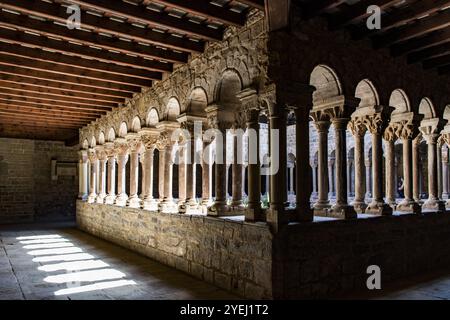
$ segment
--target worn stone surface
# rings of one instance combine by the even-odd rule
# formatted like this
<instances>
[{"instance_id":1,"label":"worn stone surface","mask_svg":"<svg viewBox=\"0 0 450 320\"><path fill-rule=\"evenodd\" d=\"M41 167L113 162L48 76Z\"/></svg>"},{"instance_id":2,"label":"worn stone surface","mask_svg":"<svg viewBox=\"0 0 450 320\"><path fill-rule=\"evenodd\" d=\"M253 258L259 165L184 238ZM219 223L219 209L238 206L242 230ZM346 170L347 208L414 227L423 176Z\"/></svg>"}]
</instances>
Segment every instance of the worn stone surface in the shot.
<instances>
[{"instance_id":1,"label":"worn stone surface","mask_svg":"<svg viewBox=\"0 0 450 320\"><path fill-rule=\"evenodd\" d=\"M249 298L272 298L272 235L265 224L252 224L209 217L149 212L138 209L124 208L107 205L88 204L84 202L77 201L77 221L79 228L97 236L138 252L144 255L244 297Z\"/></svg>"}]
</instances>

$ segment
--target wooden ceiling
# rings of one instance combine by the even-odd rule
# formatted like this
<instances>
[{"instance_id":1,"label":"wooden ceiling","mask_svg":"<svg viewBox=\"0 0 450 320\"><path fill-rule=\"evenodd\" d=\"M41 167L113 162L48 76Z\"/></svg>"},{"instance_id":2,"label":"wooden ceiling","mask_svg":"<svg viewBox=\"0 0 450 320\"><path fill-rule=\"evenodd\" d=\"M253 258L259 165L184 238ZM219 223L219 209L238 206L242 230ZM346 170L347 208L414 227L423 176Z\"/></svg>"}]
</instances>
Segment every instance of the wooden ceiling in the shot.
<instances>
[{"instance_id":1,"label":"wooden ceiling","mask_svg":"<svg viewBox=\"0 0 450 320\"><path fill-rule=\"evenodd\" d=\"M409 64L422 64L425 69L435 69L440 74L450 74L450 0L293 0L302 7L306 19L322 14L328 18L330 30L335 30L343 28L350 30L354 39L370 38L375 49L389 48L394 57L406 56ZM369 30L366 25L368 16L367 9L371 5L377 5L382 9L381 30Z\"/></svg>"},{"instance_id":2,"label":"wooden ceiling","mask_svg":"<svg viewBox=\"0 0 450 320\"><path fill-rule=\"evenodd\" d=\"M163 80L163 74L172 72L174 65L186 63L190 55L202 53L207 41L220 41L227 26L244 26L248 11L253 8L264 10L264 0L123 0L0 0L0 137L9 137L54 140L61 140L71 143L78 143L78 129L120 105L144 87L151 87L154 80ZM81 9L81 30L67 28L67 6L77 4Z\"/></svg>"}]
</instances>

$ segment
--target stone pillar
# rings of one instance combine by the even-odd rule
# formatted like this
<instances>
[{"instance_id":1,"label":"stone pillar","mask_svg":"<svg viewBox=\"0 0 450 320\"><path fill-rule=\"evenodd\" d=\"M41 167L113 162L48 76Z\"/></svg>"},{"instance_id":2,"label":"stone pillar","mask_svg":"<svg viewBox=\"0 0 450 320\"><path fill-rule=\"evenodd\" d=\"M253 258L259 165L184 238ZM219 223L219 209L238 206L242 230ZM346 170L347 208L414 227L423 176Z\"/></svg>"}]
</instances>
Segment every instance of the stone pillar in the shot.
<instances>
[{"instance_id":1,"label":"stone pillar","mask_svg":"<svg viewBox=\"0 0 450 320\"><path fill-rule=\"evenodd\" d=\"M331 209L331 214L336 217L346 218L347 219L356 218L356 213L352 206L348 206L347 181L347 166L346 161L347 157L346 138L346 130L349 119L345 118L333 118L332 122L335 129L335 135L336 157L335 161L336 179L336 204Z\"/></svg>"},{"instance_id":2,"label":"stone pillar","mask_svg":"<svg viewBox=\"0 0 450 320\"><path fill-rule=\"evenodd\" d=\"M318 153L318 199L314 206L314 212L320 214L326 213L330 207L330 204L328 196L328 190L329 186L328 177L328 132L330 125L330 121L317 121L313 123L315 124L317 130L319 138Z\"/></svg>"},{"instance_id":3,"label":"stone pillar","mask_svg":"<svg viewBox=\"0 0 450 320\"><path fill-rule=\"evenodd\" d=\"M212 158L210 145L212 141L203 140L202 161L202 209L203 213L207 213L207 208L212 206L213 202L212 195L212 181L211 176L212 172Z\"/></svg>"},{"instance_id":4,"label":"stone pillar","mask_svg":"<svg viewBox=\"0 0 450 320\"><path fill-rule=\"evenodd\" d=\"M167 145L165 149L165 153L164 157L165 161L164 166L164 197L161 203L161 211L174 213L178 212L178 207L175 203L173 197L173 158L172 160L173 155L174 143L170 141Z\"/></svg>"},{"instance_id":5,"label":"stone pillar","mask_svg":"<svg viewBox=\"0 0 450 320\"><path fill-rule=\"evenodd\" d=\"M130 193L129 197L127 201L127 205L132 208L140 208L142 200L140 199L138 194L139 178L139 155L142 150L142 144L138 135L136 134L127 134L127 140L129 145L130 155Z\"/></svg>"},{"instance_id":6,"label":"stone pillar","mask_svg":"<svg viewBox=\"0 0 450 320\"><path fill-rule=\"evenodd\" d=\"M335 165L335 158L330 158L328 161L328 172L329 178L328 176L329 182L329 198L334 198L336 194L335 191L335 169L334 171Z\"/></svg>"},{"instance_id":7,"label":"stone pillar","mask_svg":"<svg viewBox=\"0 0 450 320\"><path fill-rule=\"evenodd\" d=\"M312 185L313 183L312 190L312 197L314 200L317 196L317 166L315 163L311 165L312 169Z\"/></svg>"},{"instance_id":8,"label":"stone pillar","mask_svg":"<svg viewBox=\"0 0 450 320\"><path fill-rule=\"evenodd\" d=\"M162 143L160 142L157 147L159 152L158 168L158 175L159 179L158 183L159 203L163 202L164 196L164 184L165 178L164 174L165 162L165 156L166 152L165 151L166 147L166 143Z\"/></svg>"},{"instance_id":9,"label":"stone pillar","mask_svg":"<svg viewBox=\"0 0 450 320\"><path fill-rule=\"evenodd\" d=\"M126 193L126 167L128 160L128 154L129 150L125 139L120 138L115 140L115 144L118 155L117 157L118 165L118 186L117 192L118 194L114 203L118 206L125 206L129 197Z\"/></svg>"},{"instance_id":10,"label":"stone pillar","mask_svg":"<svg viewBox=\"0 0 450 320\"><path fill-rule=\"evenodd\" d=\"M115 150L114 149L114 144L110 142L111 143L107 143L107 148L106 150L108 159L107 166L108 170L107 177L107 195L105 199L105 204L110 204L110 205L114 204L116 197L115 189L116 181L116 164L117 154Z\"/></svg>"},{"instance_id":11,"label":"stone pillar","mask_svg":"<svg viewBox=\"0 0 450 320\"><path fill-rule=\"evenodd\" d=\"M394 211L396 207L396 192L397 188L395 176L396 176L395 153L395 141L396 139L394 131L392 128L388 127L384 134L386 154L386 166L385 170L386 178L386 201L388 205L390 205Z\"/></svg>"},{"instance_id":12,"label":"stone pillar","mask_svg":"<svg viewBox=\"0 0 450 320\"><path fill-rule=\"evenodd\" d=\"M420 174L421 170L420 163L420 155L419 148L422 137L420 134L413 140L412 145L412 155L413 177L413 198L419 205L420 203Z\"/></svg>"},{"instance_id":13,"label":"stone pillar","mask_svg":"<svg viewBox=\"0 0 450 320\"><path fill-rule=\"evenodd\" d=\"M412 199L412 178L413 174L412 161L412 143L413 135L411 131L403 127L400 137L402 139L403 149L403 164L404 186L404 190L405 198L399 203L397 207L397 211L417 213L421 213L420 206Z\"/></svg>"},{"instance_id":14,"label":"stone pillar","mask_svg":"<svg viewBox=\"0 0 450 320\"><path fill-rule=\"evenodd\" d=\"M186 142L186 152L185 156L186 162L186 203L188 211L195 211L199 209L199 205L196 199L196 158L196 142L194 134L194 123L191 121L187 121L181 126L189 132L189 138Z\"/></svg>"},{"instance_id":15,"label":"stone pillar","mask_svg":"<svg viewBox=\"0 0 450 320\"><path fill-rule=\"evenodd\" d=\"M385 124L382 117L382 114L375 114L366 118L365 122L368 129L371 134L372 140L372 202L367 206L366 213L381 215L392 215L393 211L391 207L384 202L383 191L383 159L382 136L384 130L383 125Z\"/></svg>"},{"instance_id":16,"label":"stone pillar","mask_svg":"<svg viewBox=\"0 0 450 320\"><path fill-rule=\"evenodd\" d=\"M248 206L245 215L246 221L258 221L262 220L261 207L261 179L260 156L260 151L259 111L256 107L247 109L246 116L246 122L248 135L249 139L248 144Z\"/></svg>"},{"instance_id":17,"label":"stone pillar","mask_svg":"<svg viewBox=\"0 0 450 320\"><path fill-rule=\"evenodd\" d=\"M178 178L179 184L178 191L179 195L178 200L178 204L179 213L186 213L186 209L187 201L186 199L187 195L187 190L188 186L187 181L187 151L187 142L181 145L178 145L179 162L178 169Z\"/></svg>"},{"instance_id":18,"label":"stone pillar","mask_svg":"<svg viewBox=\"0 0 450 320\"><path fill-rule=\"evenodd\" d=\"M442 159L442 139L438 139L437 146L437 152L436 150L437 156L437 195L440 200L442 198L443 188Z\"/></svg>"},{"instance_id":19,"label":"stone pillar","mask_svg":"<svg viewBox=\"0 0 450 320\"><path fill-rule=\"evenodd\" d=\"M143 199L143 209L150 211L158 211L158 202L153 196L154 163L154 153L157 147L158 143L159 133L156 129L152 128L143 128L139 133L144 148L143 161L143 190L143 194L145 195Z\"/></svg>"},{"instance_id":20,"label":"stone pillar","mask_svg":"<svg viewBox=\"0 0 450 320\"><path fill-rule=\"evenodd\" d=\"M449 180L448 161L448 148L446 145L444 153L442 157L442 176L443 184L442 189L443 187L442 199L446 200L449 199ZM438 151L439 153L439 149L438 147Z\"/></svg>"},{"instance_id":21,"label":"stone pillar","mask_svg":"<svg viewBox=\"0 0 450 320\"><path fill-rule=\"evenodd\" d=\"M99 169L98 180L98 194L96 199L96 203L103 204L105 200L107 194L106 193L106 170L107 156L105 152L103 147L96 147L96 151L98 160L99 162L99 166L98 171Z\"/></svg>"},{"instance_id":22,"label":"stone pillar","mask_svg":"<svg viewBox=\"0 0 450 320\"><path fill-rule=\"evenodd\" d=\"M98 161L96 153L94 149L90 149L88 155L91 168L90 173L90 191L88 199L89 204L90 203L95 203L95 202L97 195L96 191L97 185L97 175Z\"/></svg>"},{"instance_id":23,"label":"stone pillar","mask_svg":"<svg viewBox=\"0 0 450 320\"><path fill-rule=\"evenodd\" d=\"M367 158L365 161L365 171L366 181L365 179L366 187L366 192L365 196L367 199L371 199L372 197L372 162L370 158Z\"/></svg>"},{"instance_id":24,"label":"stone pillar","mask_svg":"<svg viewBox=\"0 0 450 320\"><path fill-rule=\"evenodd\" d=\"M350 122L348 127L352 134L355 140L354 157L355 181L355 196L354 200L352 204L354 208L357 213L363 213L367 207L367 205L365 202L365 174L364 151L364 139L366 128L360 120L355 119Z\"/></svg>"},{"instance_id":25,"label":"stone pillar","mask_svg":"<svg viewBox=\"0 0 450 320\"><path fill-rule=\"evenodd\" d=\"M232 140L233 159L232 168L232 200L231 205L233 210L238 211L243 210L242 191L242 179L243 165L242 167L243 159L243 131L240 127L239 124L235 124L233 131Z\"/></svg>"},{"instance_id":26,"label":"stone pillar","mask_svg":"<svg viewBox=\"0 0 450 320\"><path fill-rule=\"evenodd\" d=\"M429 197L425 202L422 207L425 210L429 210L443 212L445 211L445 206L444 202L439 199L438 192L438 164L443 162L437 160L438 153L437 142L439 135L434 133L428 133L432 130L427 130L424 127L424 137L427 143L428 149L428 191Z\"/></svg>"},{"instance_id":27,"label":"stone pillar","mask_svg":"<svg viewBox=\"0 0 450 320\"><path fill-rule=\"evenodd\" d=\"M87 150L82 150L80 151L79 152L79 193L78 198L83 201L86 201L88 198L88 154Z\"/></svg>"},{"instance_id":28,"label":"stone pillar","mask_svg":"<svg viewBox=\"0 0 450 320\"><path fill-rule=\"evenodd\" d=\"M216 136L214 140L216 145L215 172L215 199L214 204L210 207L208 211L208 215L215 216L224 215L227 211L227 166L226 162L227 156L226 148L227 140L226 129L224 125L220 123L220 127L216 127Z\"/></svg>"}]
</instances>

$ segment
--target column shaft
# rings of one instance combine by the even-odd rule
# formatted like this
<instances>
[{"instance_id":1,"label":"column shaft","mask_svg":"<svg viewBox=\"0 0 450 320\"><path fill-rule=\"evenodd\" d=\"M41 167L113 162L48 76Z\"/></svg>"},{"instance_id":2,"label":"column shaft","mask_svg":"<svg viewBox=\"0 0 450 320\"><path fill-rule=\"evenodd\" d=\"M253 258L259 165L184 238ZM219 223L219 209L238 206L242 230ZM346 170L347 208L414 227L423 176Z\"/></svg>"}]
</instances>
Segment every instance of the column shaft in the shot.
<instances>
[{"instance_id":1,"label":"column shaft","mask_svg":"<svg viewBox=\"0 0 450 320\"><path fill-rule=\"evenodd\" d=\"M328 180L328 131L330 123L326 121L321 121L315 123L318 133L319 142L318 151L318 199L314 206L315 212L321 213L324 209L328 209L330 206L328 196L329 185Z\"/></svg>"},{"instance_id":2,"label":"column shaft","mask_svg":"<svg viewBox=\"0 0 450 320\"><path fill-rule=\"evenodd\" d=\"M248 207L245 216L246 221L257 221L262 219L261 212L261 179L260 160L259 156L260 152L259 124L258 119L259 113L257 110L253 110L249 117L247 123L248 135L249 137L248 146Z\"/></svg>"},{"instance_id":3,"label":"column shaft","mask_svg":"<svg viewBox=\"0 0 450 320\"><path fill-rule=\"evenodd\" d=\"M393 140L387 140L386 143L386 199L388 204L394 209L396 204L396 181L395 177L396 173L395 160L395 144Z\"/></svg>"},{"instance_id":4,"label":"column shaft","mask_svg":"<svg viewBox=\"0 0 450 320\"><path fill-rule=\"evenodd\" d=\"M355 198L353 204L354 208L357 213L361 213L364 212L367 206L365 202L365 176L364 153L364 137L363 133L354 133L355 145L354 157L355 179Z\"/></svg>"},{"instance_id":5,"label":"column shaft","mask_svg":"<svg viewBox=\"0 0 450 320\"><path fill-rule=\"evenodd\" d=\"M232 206L234 210L241 210L242 208L242 147L242 135L239 134L240 129L234 130L233 139L233 153L232 176Z\"/></svg>"},{"instance_id":6,"label":"column shaft","mask_svg":"<svg viewBox=\"0 0 450 320\"><path fill-rule=\"evenodd\" d=\"M115 200L116 197L115 192L116 176L115 178L116 172L116 155L112 155L108 157L108 161L107 165L108 169L107 180L107 193L108 193L105 199L105 203L108 204L113 204Z\"/></svg>"}]
</instances>

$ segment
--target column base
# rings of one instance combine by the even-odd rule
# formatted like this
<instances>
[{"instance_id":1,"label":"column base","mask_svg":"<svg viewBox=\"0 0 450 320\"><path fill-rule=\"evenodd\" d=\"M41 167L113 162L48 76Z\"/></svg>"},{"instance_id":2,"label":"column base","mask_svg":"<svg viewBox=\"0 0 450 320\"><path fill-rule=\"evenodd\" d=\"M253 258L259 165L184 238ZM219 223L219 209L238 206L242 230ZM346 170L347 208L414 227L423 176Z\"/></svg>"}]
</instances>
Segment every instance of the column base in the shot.
<instances>
[{"instance_id":1,"label":"column base","mask_svg":"<svg viewBox=\"0 0 450 320\"><path fill-rule=\"evenodd\" d=\"M396 210L397 204L395 200L391 199L386 199L386 202L392 209L394 211Z\"/></svg>"},{"instance_id":2,"label":"column base","mask_svg":"<svg viewBox=\"0 0 450 320\"><path fill-rule=\"evenodd\" d=\"M259 207L254 206L250 207L250 206L245 209L245 221L251 222L262 221L262 209Z\"/></svg>"},{"instance_id":3,"label":"column base","mask_svg":"<svg viewBox=\"0 0 450 320\"><path fill-rule=\"evenodd\" d=\"M230 210L225 201L223 202L214 202L212 206L208 207L208 210L207 215L210 216L214 216L218 217L223 216L230 216L237 215L232 211Z\"/></svg>"},{"instance_id":4,"label":"column base","mask_svg":"<svg viewBox=\"0 0 450 320\"><path fill-rule=\"evenodd\" d=\"M331 206L329 202L330 201L319 201L315 203L313 207L314 213L316 215L323 216L327 216L328 214L329 209L330 211Z\"/></svg>"},{"instance_id":5,"label":"column base","mask_svg":"<svg viewBox=\"0 0 450 320\"><path fill-rule=\"evenodd\" d=\"M350 205L352 205L355 211L360 214L365 212L365 211L368 206L364 201L355 201Z\"/></svg>"},{"instance_id":6,"label":"column base","mask_svg":"<svg viewBox=\"0 0 450 320\"><path fill-rule=\"evenodd\" d=\"M106 194L102 194L98 195L96 199L96 203L100 204L104 204L106 196Z\"/></svg>"},{"instance_id":7,"label":"column base","mask_svg":"<svg viewBox=\"0 0 450 320\"><path fill-rule=\"evenodd\" d=\"M357 214L353 207L347 204L336 204L329 210L328 215L332 217L348 219L353 219L357 218Z\"/></svg>"},{"instance_id":8,"label":"column base","mask_svg":"<svg viewBox=\"0 0 450 320\"><path fill-rule=\"evenodd\" d=\"M202 200L200 205L201 207L202 213L206 215L208 214L208 208L212 206L214 203L212 199L205 199L203 200Z\"/></svg>"},{"instance_id":9,"label":"column base","mask_svg":"<svg viewBox=\"0 0 450 320\"><path fill-rule=\"evenodd\" d=\"M164 213L178 213L178 205L171 200L165 200L159 204L159 210Z\"/></svg>"},{"instance_id":10,"label":"column base","mask_svg":"<svg viewBox=\"0 0 450 320\"><path fill-rule=\"evenodd\" d=\"M403 200L402 202L397 205L396 210L402 212L409 213L420 214L421 212L421 208L417 203L412 200Z\"/></svg>"},{"instance_id":11,"label":"column base","mask_svg":"<svg viewBox=\"0 0 450 320\"><path fill-rule=\"evenodd\" d=\"M428 199L422 206L422 211L427 210L427 211L431 211L442 212L442 213L446 211L446 206L445 202L438 200L432 199Z\"/></svg>"},{"instance_id":12,"label":"column base","mask_svg":"<svg viewBox=\"0 0 450 320\"><path fill-rule=\"evenodd\" d=\"M97 195L95 194L90 194L88 197L88 203L96 203L96 201Z\"/></svg>"},{"instance_id":13,"label":"column base","mask_svg":"<svg viewBox=\"0 0 450 320\"><path fill-rule=\"evenodd\" d=\"M83 201L87 201L89 197L88 194L79 194L78 197L79 200Z\"/></svg>"},{"instance_id":14,"label":"column base","mask_svg":"<svg viewBox=\"0 0 450 320\"><path fill-rule=\"evenodd\" d=\"M444 200L448 200L449 198L449 193L443 193L442 196L443 201Z\"/></svg>"},{"instance_id":15,"label":"column base","mask_svg":"<svg viewBox=\"0 0 450 320\"><path fill-rule=\"evenodd\" d=\"M127 201L127 206L131 208L141 208L142 200L137 196L131 196Z\"/></svg>"},{"instance_id":16,"label":"column base","mask_svg":"<svg viewBox=\"0 0 450 320\"><path fill-rule=\"evenodd\" d=\"M374 202L370 203L365 212L366 214L379 215L383 215L385 216L392 215L393 211L392 207L389 205L383 202Z\"/></svg>"},{"instance_id":17,"label":"column base","mask_svg":"<svg viewBox=\"0 0 450 320\"><path fill-rule=\"evenodd\" d=\"M125 207L127 203L128 197L126 194L122 194L118 196L117 196L114 204L118 206Z\"/></svg>"},{"instance_id":18,"label":"column base","mask_svg":"<svg viewBox=\"0 0 450 320\"><path fill-rule=\"evenodd\" d=\"M115 203L116 197L115 195L107 195L105 199L105 204L107 204L111 205Z\"/></svg>"},{"instance_id":19,"label":"column base","mask_svg":"<svg viewBox=\"0 0 450 320\"><path fill-rule=\"evenodd\" d=\"M156 199L150 198L152 199L145 199L143 202L143 209L149 211L158 211L158 201Z\"/></svg>"}]
</instances>

